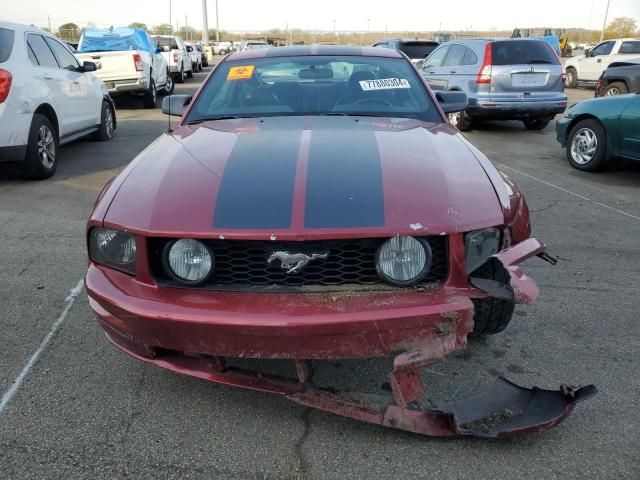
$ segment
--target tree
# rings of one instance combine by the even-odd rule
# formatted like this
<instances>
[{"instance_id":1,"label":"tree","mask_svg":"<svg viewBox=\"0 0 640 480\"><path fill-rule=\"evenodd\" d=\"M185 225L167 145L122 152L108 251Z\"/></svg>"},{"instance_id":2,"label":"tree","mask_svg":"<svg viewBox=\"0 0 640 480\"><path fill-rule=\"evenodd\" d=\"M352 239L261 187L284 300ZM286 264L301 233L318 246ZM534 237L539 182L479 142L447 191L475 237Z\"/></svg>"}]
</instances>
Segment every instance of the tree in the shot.
<instances>
[{"instance_id":1,"label":"tree","mask_svg":"<svg viewBox=\"0 0 640 480\"><path fill-rule=\"evenodd\" d=\"M215 41L216 39L216 29L208 29L208 34L210 42L211 41ZM222 40L222 31L220 34L220 40Z\"/></svg>"},{"instance_id":2,"label":"tree","mask_svg":"<svg viewBox=\"0 0 640 480\"><path fill-rule=\"evenodd\" d=\"M58 32L58 36L62 39L67 41L71 41L73 42L79 40L80 34L80 29L77 24L69 22L71 23L65 23L60 26Z\"/></svg>"},{"instance_id":3,"label":"tree","mask_svg":"<svg viewBox=\"0 0 640 480\"><path fill-rule=\"evenodd\" d=\"M132 22L129 26L132 28L134 28L148 30L148 28L146 24L145 23L137 22Z\"/></svg>"},{"instance_id":4,"label":"tree","mask_svg":"<svg viewBox=\"0 0 640 480\"><path fill-rule=\"evenodd\" d=\"M604 34L604 38L617 38L630 37L634 36L637 26L636 20L632 18L628 17L618 17L609 23L606 28Z\"/></svg>"},{"instance_id":5,"label":"tree","mask_svg":"<svg viewBox=\"0 0 640 480\"><path fill-rule=\"evenodd\" d=\"M152 30L153 33L159 35L169 35L173 33L173 29L171 25L166 23L164 23L153 27Z\"/></svg>"}]
</instances>

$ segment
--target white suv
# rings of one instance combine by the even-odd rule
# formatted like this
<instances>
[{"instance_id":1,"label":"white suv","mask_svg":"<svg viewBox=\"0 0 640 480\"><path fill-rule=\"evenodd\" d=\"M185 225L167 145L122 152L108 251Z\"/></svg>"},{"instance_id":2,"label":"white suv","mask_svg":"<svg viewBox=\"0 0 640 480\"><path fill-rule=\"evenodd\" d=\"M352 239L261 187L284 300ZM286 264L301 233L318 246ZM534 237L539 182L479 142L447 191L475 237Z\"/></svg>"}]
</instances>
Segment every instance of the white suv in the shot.
<instances>
[{"instance_id":1,"label":"white suv","mask_svg":"<svg viewBox=\"0 0 640 480\"><path fill-rule=\"evenodd\" d=\"M89 134L100 140L111 140L116 126L115 107L103 83L89 72L96 70L96 63L86 62L81 66L68 47L54 36L37 28L23 25L0 21L0 161L18 161L25 177L35 179L48 178L55 173L58 157L58 146Z\"/></svg>"}]
</instances>

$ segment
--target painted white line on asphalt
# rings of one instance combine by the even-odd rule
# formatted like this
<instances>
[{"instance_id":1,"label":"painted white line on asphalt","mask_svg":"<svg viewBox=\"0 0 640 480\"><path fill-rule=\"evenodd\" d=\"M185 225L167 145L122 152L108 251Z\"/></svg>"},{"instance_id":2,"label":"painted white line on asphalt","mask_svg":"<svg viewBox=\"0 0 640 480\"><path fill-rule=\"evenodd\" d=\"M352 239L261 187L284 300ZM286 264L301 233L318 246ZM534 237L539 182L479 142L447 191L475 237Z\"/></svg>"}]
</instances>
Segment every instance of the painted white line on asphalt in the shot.
<instances>
[{"instance_id":1,"label":"painted white line on asphalt","mask_svg":"<svg viewBox=\"0 0 640 480\"><path fill-rule=\"evenodd\" d=\"M66 306L38 347L24 367L7 392L2 397L0 404L0 414L2 413L20 387L25 378L57 331L65 320L70 310L83 287L83 280L81 279L70 291L69 295L65 299Z\"/></svg>"},{"instance_id":2,"label":"painted white line on asphalt","mask_svg":"<svg viewBox=\"0 0 640 480\"><path fill-rule=\"evenodd\" d=\"M498 164L500 167L505 168L549 186L570 194L579 198L597 205L601 207L615 212L630 218L640 221L640 217L634 215L624 211L615 208L603 203L597 201L574 192L536 177L531 175L509 166L502 164Z\"/></svg>"}]
</instances>

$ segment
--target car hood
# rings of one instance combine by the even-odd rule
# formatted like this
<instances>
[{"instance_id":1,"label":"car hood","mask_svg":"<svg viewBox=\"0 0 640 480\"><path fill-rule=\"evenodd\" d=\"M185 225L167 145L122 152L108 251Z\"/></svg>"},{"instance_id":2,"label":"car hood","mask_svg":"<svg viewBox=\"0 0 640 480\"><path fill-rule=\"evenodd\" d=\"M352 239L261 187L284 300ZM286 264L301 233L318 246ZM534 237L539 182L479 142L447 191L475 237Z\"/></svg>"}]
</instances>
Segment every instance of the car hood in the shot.
<instances>
[{"instance_id":1,"label":"car hood","mask_svg":"<svg viewBox=\"0 0 640 480\"><path fill-rule=\"evenodd\" d=\"M180 126L162 136L139 155L116 183L118 189L104 219L105 223L146 234L296 239L342 236L384 236L392 234L437 235L501 224L505 221L501 204L490 178L500 178L488 161L480 162L462 135L450 125L427 123L415 120L370 117L316 116L312 117L275 117L214 121L188 126Z\"/></svg>"}]
</instances>

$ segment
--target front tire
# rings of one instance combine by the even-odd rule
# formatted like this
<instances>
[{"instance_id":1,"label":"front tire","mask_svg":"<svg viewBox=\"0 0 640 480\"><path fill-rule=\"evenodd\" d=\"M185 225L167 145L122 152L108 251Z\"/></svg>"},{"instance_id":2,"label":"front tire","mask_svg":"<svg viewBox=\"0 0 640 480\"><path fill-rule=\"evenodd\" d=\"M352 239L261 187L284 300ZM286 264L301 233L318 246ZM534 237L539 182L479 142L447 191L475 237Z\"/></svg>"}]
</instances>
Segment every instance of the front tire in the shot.
<instances>
[{"instance_id":1,"label":"front tire","mask_svg":"<svg viewBox=\"0 0 640 480\"><path fill-rule=\"evenodd\" d=\"M524 120L523 122L527 130L542 130L547 127L550 122L552 117L540 117Z\"/></svg>"},{"instance_id":2,"label":"front tire","mask_svg":"<svg viewBox=\"0 0 640 480\"><path fill-rule=\"evenodd\" d=\"M184 70L182 67L177 76L176 81L181 84L185 82L185 77Z\"/></svg>"},{"instance_id":3,"label":"front tire","mask_svg":"<svg viewBox=\"0 0 640 480\"><path fill-rule=\"evenodd\" d=\"M603 96L611 96L627 94L628 90L627 86L622 82L613 82L604 89Z\"/></svg>"},{"instance_id":4,"label":"front tire","mask_svg":"<svg viewBox=\"0 0 640 480\"><path fill-rule=\"evenodd\" d=\"M472 120L465 110L448 114L449 122L454 126L460 131L463 132L470 131L472 128Z\"/></svg>"},{"instance_id":5,"label":"front tire","mask_svg":"<svg viewBox=\"0 0 640 480\"><path fill-rule=\"evenodd\" d=\"M21 171L24 178L38 180L50 178L56 172L57 164L58 136L56 131L49 119L45 116L40 114L34 114L30 128L26 155L24 160L21 165Z\"/></svg>"},{"instance_id":6,"label":"front tire","mask_svg":"<svg viewBox=\"0 0 640 480\"><path fill-rule=\"evenodd\" d=\"M576 88L578 84L578 77L577 72L574 67L570 67L566 69L566 81L567 87L572 88Z\"/></svg>"},{"instance_id":7,"label":"front tire","mask_svg":"<svg viewBox=\"0 0 640 480\"><path fill-rule=\"evenodd\" d=\"M142 98L144 108L149 109L156 108L156 103L157 93L155 83L153 79L151 79L149 88Z\"/></svg>"},{"instance_id":8,"label":"front tire","mask_svg":"<svg viewBox=\"0 0 640 480\"><path fill-rule=\"evenodd\" d=\"M193 66L192 69L186 73L187 77L189 78L193 78Z\"/></svg>"},{"instance_id":9,"label":"front tire","mask_svg":"<svg viewBox=\"0 0 640 480\"><path fill-rule=\"evenodd\" d=\"M515 301L506 299L489 297L481 299L472 299L474 306L474 327L471 335L478 336L493 335L501 332L506 329L512 318L515 306ZM508 285L510 280L509 274L498 261L489 261L473 272L473 277L485 278L497 281Z\"/></svg>"},{"instance_id":10,"label":"front tire","mask_svg":"<svg viewBox=\"0 0 640 480\"><path fill-rule=\"evenodd\" d=\"M173 76L171 75L169 71L167 71L167 73L166 82L163 91L164 96L171 95L175 87Z\"/></svg>"},{"instance_id":11,"label":"front tire","mask_svg":"<svg viewBox=\"0 0 640 480\"><path fill-rule=\"evenodd\" d=\"M99 128L93 135L93 139L99 141L107 141L112 139L114 135L115 127L114 114L113 110L111 106L108 102L104 101L102 102L101 123Z\"/></svg>"},{"instance_id":12,"label":"front tire","mask_svg":"<svg viewBox=\"0 0 640 480\"><path fill-rule=\"evenodd\" d=\"M606 144L607 140L606 135L606 131L598 121L594 119L586 119L576 123L569 133L566 145L566 156L571 166L579 170L588 171L595 171L603 169L607 160Z\"/></svg>"}]
</instances>

